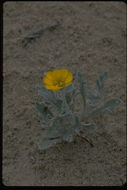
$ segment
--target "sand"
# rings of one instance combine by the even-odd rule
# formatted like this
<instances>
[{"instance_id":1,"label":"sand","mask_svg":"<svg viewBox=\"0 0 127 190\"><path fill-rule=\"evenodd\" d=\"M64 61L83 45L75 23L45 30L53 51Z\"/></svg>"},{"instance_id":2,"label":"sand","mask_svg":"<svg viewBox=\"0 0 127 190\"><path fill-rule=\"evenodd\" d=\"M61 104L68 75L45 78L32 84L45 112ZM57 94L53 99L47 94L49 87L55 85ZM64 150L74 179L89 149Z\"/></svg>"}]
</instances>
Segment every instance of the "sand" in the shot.
<instances>
[{"instance_id":1,"label":"sand","mask_svg":"<svg viewBox=\"0 0 127 190\"><path fill-rule=\"evenodd\" d=\"M126 4L122 2L25 2L20 2L7 2L3 4L3 86L3 157L2 172L3 184L7 186L122 186L126 181ZM96 78L105 71L110 75L106 81L106 93L104 101L112 97L118 97L122 99L123 104L111 113L106 112L102 115L98 116L94 120L98 126L98 130L94 134L89 134L87 138L92 141L94 147L79 137L77 137L75 142L59 144L55 147L42 151L39 150L37 145L43 132L42 126L40 124L40 117L34 103L42 99L37 94L35 90L35 86L41 86L43 77L45 72L62 68L66 68L73 73L75 81L76 72L80 70L88 84L88 88L94 88ZM30 41L25 46L22 41L26 35L57 23L62 22L61 26L51 31L46 31L40 37Z\"/></svg>"}]
</instances>

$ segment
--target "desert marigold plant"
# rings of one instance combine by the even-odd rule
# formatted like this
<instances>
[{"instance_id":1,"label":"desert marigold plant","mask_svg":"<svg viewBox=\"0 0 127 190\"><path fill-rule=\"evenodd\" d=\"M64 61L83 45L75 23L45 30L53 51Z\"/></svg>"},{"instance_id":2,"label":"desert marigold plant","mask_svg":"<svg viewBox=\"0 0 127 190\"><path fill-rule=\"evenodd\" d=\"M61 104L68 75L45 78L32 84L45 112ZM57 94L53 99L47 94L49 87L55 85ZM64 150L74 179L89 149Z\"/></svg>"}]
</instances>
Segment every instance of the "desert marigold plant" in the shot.
<instances>
[{"instance_id":1,"label":"desert marigold plant","mask_svg":"<svg viewBox=\"0 0 127 190\"><path fill-rule=\"evenodd\" d=\"M42 134L42 138L39 144L39 149L43 150L62 142L62 141L71 142L75 139L76 135L82 136L81 132L83 131L85 135L98 129L95 123L89 123L89 119L93 118L103 112L107 111L111 111L122 103L122 100L118 98L112 98L104 103L102 106L98 107L100 103L101 97L103 95L104 87L104 82L107 77L108 72L104 72L104 74L99 76L96 81L96 85L97 89L93 91L88 90L87 87L86 82L83 78L80 72L77 72L77 76L78 88L76 89L73 83L73 74L66 69L56 70L47 72L43 80L44 85L41 87L37 87L36 89L39 95L43 97L43 102L36 103L36 107L40 113L42 117L41 123L44 130ZM81 95L83 108L78 115L74 110L75 97L79 94ZM52 111L54 106L55 111Z\"/></svg>"}]
</instances>

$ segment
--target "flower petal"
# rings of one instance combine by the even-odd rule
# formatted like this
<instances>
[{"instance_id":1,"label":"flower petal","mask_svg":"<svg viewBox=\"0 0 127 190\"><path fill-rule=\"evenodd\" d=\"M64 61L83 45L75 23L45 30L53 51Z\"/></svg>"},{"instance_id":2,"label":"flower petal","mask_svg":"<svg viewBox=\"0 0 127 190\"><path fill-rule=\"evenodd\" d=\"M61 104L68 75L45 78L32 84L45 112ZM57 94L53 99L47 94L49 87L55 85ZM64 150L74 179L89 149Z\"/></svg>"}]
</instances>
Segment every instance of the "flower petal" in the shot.
<instances>
[{"instance_id":1,"label":"flower petal","mask_svg":"<svg viewBox=\"0 0 127 190\"><path fill-rule=\"evenodd\" d=\"M67 78L65 80L65 85L67 85L71 83L73 78L73 76L71 72L68 72Z\"/></svg>"},{"instance_id":2,"label":"flower petal","mask_svg":"<svg viewBox=\"0 0 127 190\"><path fill-rule=\"evenodd\" d=\"M70 82L66 82L65 85L66 86L70 85L72 82L71 80Z\"/></svg>"},{"instance_id":3,"label":"flower petal","mask_svg":"<svg viewBox=\"0 0 127 190\"><path fill-rule=\"evenodd\" d=\"M47 72L45 77L51 80L53 79L53 72L49 72L51 71Z\"/></svg>"},{"instance_id":4,"label":"flower petal","mask_svg":"<svg viewBox=\"0 0 127 190\"><path fill-rule=\"evenodd\" d=\"M53 76L54 80L60 80L60 76L61 76L60 70L54 70L53 72Z\"/></svg>"},{"instance_id":5,"label":"flower petal","mask_svg":"<svg viewBox=\"0 0 127 190\"><path fill-rule=\"evenodd\" d=\"M60 89L61 88L57 86L45 85L45 88L50 90L54 90L55 91Z\"/></svg>"},{"instance_id":6,"label":"flower petal","mask_svg":"<svg viewBox=\"0 0 127 190\"><path fill-rule=\"evenodd\" d=\"M60 75L62 81L63 79L63 82L66 78L68 74L69 73L67 69L62 69L60 71Z\"/></svg>"},{"instance_id":7,"label":"flower petal","mask_svg":"<svg viewBox=\"0 0 127 190\"><path fill-rule=\"evenodd\" d=\"M48 79L50 78L44 77L43 79L43 83L47 85L53 85L53 80Z\"/></svg>"}]
</instances>

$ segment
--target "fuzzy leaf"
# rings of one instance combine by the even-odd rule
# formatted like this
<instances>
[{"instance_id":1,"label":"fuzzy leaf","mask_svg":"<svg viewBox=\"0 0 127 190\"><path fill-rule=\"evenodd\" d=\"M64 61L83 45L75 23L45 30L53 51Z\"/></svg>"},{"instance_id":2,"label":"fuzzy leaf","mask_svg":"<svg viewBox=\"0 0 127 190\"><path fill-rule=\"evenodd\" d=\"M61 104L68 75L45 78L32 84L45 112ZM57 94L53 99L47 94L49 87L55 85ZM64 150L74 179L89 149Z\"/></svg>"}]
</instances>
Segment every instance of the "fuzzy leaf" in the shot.
<instances>
[{"instance_id":1,"label":"fuzzy leaf","mask_svg":"<svg viewBox=\"0 0 127 190\"><path fill-rule=\"evenodd\" d=\"M75 123L74 128L75 132L79 134L81 128L81 124L78 117L76 115L75 118Z\"/></svg>"},{"instance_id":2,"label":"fuzzy leaf","mask_svg":"<svg viewBox=\"0 0 127 190\"><path fill-rule=\"evenodd\" d=\"M46 129L43 133L43 138L58 138L58 137L60 138L69 136L74 134L74 130L75 130L73 126L74 126L75 122L73 120L73 116L71 115L66 116L68 115L64 116L59 117L61 116L59 116L54 119L53 120L52 125L51 123L50 127L46 128Z\"/></svg>"},{"instance_id":3,"label":"fuzzy leaf","mask_svg":"<svg viewBox=\"0 0 127 190\"><path fill-rule=\"evenodd\" d=\"M44 150L51 147L55 146L57 143L61 142L61 139L55 139L51 140L47 140L43 141L40 143L39 142L39 146L38 144L40 150Z\"/></svg>"},{"instance_id":4,"label":"fuzzy leaf","mask_svg":"<svg viewBox=\"0 0 127 190\"><path fill-rule=\"evenodd\" d=\"M60 99L56 99L56 102L54 104L60 112L62 105L62 103L63 101Z\"/></svg>"},{"instance_id":5,"label":"fuzzy leaf","mask_svg":"<svg viewBox=\"0 0 127 190\"><path fill-rule=\"evenodd\" d=\"M100 92L101 94L104 89L104 82L106 79L108 75L108 72L104 72L104 74L99 76L99 77L96 81L97 86L99 94Z\"/></svg>"},{"instance_id":6,"label":"fuzzy leaf","mask_svg":"<svg viewBox=\"0 0 127 190\"><path fill-rule=\"evenodd\" d=\"M87 101L88 105L92 108L97 106L99 103L100 99L100 95L96 90L94 91L88 91L87 94Z\"/></svg>"},{"instance_id":7,"label":"fuzzy leaf","mask_svg":"<svg viewBox=\"0 0 127 190\"><path fill-rule=\"evenodd\" d=\"M72 97L69 95L73 92L72 91L74 88L73 84L70 85L64 88L64 92L67 104L68 104L68 106L71 101Z\"/></svg>"},{"instance_id":8,"label":"fuzzy leaf","mask_svg":"<svg viewBox=\"0 0 127 190\"><path fill-rule=\"evenodd\" d=\"M52 124L52 127L50 126L44 129L46 130L43 131L42 138L42 139L46 139L44 138L49 139L57 138L61 137L64 129L63 130L62 126L59 126L55 125L54 121Z\"/></svg>"},{"instance_id":9,"label":"fuzzy leaf","mask_svg":"<svg viewBox=\"0 0 127 190\"><path fill-rule=\"evenodd\" d=\"M85 135L86 135L93 132L97 129L97 127L95 123L91 123L85 124L86 123L81 123L81 129L83 129Z\"/></svg>"},{"instance_id":10,"label":"fuzzy leaf","mask_svg":"<svg viewBox=\"0 0 127 190\"><path fill-rule=\"evenodd\" d=\"M66 101L66 98L62 103L61 110L61 114L65 116L65 115L69 115L71 112L71 110L70 110L68 105Z\"/></svg>"},{"instance_id":11,"label":"fuzzy leaf","mask_svg":"<svg viewBox=\"0 0 127 190\"><path fill-rule=\"evenodd\" d=\"M73 140L73 135L66 135L68 136L64 136L63 139L64 140L68 142L72 142Z\"/></svg>"},{"instance_id":12,"label":"fuzzy leaf","mask_svg":"<svg viewBox=\"0 0 127 190\"><path fill-rule=\"evenodd\" d=\"M69 85L64 88L65 94L70 91L72 91L74 87L73 84L71 84Z\"/></svg>"},{"instance_id":13,"label":"fuzzy leaf","mask_svg":"<svg viewBox=\"0 0 127 190\"><path fill-rule=\"evenodd\" d=\"M48 123L44 122L46 121L41 121L42 128L44 128L44 129L49 127Z\"/></svg>"},{"instance_id":14,"label":"fuzzy leaf","mask_svg":"<svg viewBox=\"0 0 127 190\"><path fill-rule=\"evenodd\" d=\"M45 128L45 129L42 135L42 138L46 138L48 139L61 137L67 134L69 129L70 123L71 125L71 121L72 120L68 121L69 116L57 116L57 117L53 119L48 128Z\"/></svg>"},{"instance_id":15,"label":"fuzzy leaf","mask_svg":"<svg viewBox=\"0 0 127 190\"><path fill-rule=\"evenodd\" d=\"M40 103L36 103L35 105L38 110L43 116L49 118L47 119L52 119L53 118L53 114L52 113L47 106L44 105L46 104Z\"/></svg>"},{"instance_id":16,"label":"fuzzy leaf","mask_svg":"<svg viewBox=\"0 0 127 190\"><path fill-rule=\"evenodd\" d=\"M84 107L86 110L86 82L83 78L80 72L78 72L77 74L77 78L79 85L80 91L82 98Z\"/></svg>"},{"instance_id":17,"label":"fuzzy leaf","mask_svg":"<svg viewBox=\"0 0 127 190\"><path fill-rule=\"evenodd\" d=\"M118 98L113 98L109 100L102 106L102 107L94 111L87 116L87 119L95 117L97 115L98 115L103 112L107 110L107 111L111 111L115 108L119 106L122 102L122 100Z\"/></svg>"},{"instance_id":18,"label":"fuzzy leaf","mask_svg":"<svg viewBox=\"0 0 127 190\"><path fill-rule=\"evenodd\" d=\"M47 104L48 103L55 105L57 108L58 109L60 110L61 108L62 101L59 99L57 99L53 91L49 90L48 90L44 87L36 87L36 89L39 95L43 97Z\"/></svg>"},{"instance_id":19,"label":"fuzzy leaf","mask_svg":"<svg viewBox=\"0 0 127 190\"><path fill-rule=\"evenodd\" d=\"M36 89L39 95L43 97L48 103L51 103L53 101L54 103L55 97L54 93L50 90L48 90L44 87L36 87Z\"/></svg>"},{"instance_id":20,"label":"fuzzy leaf","mask_svg":"<svg viewBox=\"0 0 127 190\"><path fill-rule=\"evenodd\" d=\"M74 88L71 92L66 93L65 97L66 97L67 104L70 106L73 105L74 101L74 99L79 92L79 91Z\"/></svg>"}]
</instances>

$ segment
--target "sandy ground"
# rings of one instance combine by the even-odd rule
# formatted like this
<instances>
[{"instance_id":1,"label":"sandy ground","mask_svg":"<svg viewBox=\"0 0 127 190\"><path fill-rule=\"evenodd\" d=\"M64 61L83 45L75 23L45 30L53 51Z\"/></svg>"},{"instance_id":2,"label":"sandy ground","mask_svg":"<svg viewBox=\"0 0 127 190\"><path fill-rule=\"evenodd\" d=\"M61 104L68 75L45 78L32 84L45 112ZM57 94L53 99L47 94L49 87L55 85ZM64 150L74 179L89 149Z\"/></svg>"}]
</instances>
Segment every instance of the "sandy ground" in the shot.
<instances>
[{"instance_id":1,"label":"sandy ground","mask_svg":"<svg viewBox=\"0 0 127 190\"><path fill-rule=\"evenodd\" d=\"M3 65L3 162L2 168L3 174L3 184L7 186L67 186L71 185L76 186L122 186L126 181L126 100L126 45L125 41L126 37L126 5L122 2L6 2L4 5L4 15L3 20L4 24ZM81 72L88 83L88 87L91 88L95 85L95 79L106 70L110 74L106 82L107 87L106 92L106 100L112 97L118 97L122 99L124 103L111 114L106 113L94 119L98 126L98 130L87 137L93 142L94 147L92 147L80 137L77 138L75 143L65 144L60 144L53 148L43 151L38 150L37 144L43 131L39 122L40 118L34 104L39 98L35 90L36 86L41 85L44 72L61 68L66 68L73 73L75 78L77 70ZM54 31L47 31L37 39L31 41L24 47L22 43L23 37L31 32L35 32L41 29L56 23L59 21L63 24Z\"/></svg>"}]
</instances>

